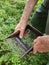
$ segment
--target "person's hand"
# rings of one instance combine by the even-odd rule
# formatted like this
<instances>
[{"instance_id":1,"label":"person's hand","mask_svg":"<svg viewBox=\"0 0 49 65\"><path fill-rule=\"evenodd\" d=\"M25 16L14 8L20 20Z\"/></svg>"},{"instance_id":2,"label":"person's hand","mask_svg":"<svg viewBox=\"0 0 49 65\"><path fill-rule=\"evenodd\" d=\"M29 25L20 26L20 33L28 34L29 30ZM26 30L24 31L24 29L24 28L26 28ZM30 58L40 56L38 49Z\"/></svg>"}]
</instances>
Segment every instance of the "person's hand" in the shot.
<instances>
[{"instance_id":1,"label":"person's hand","mask_svg":"<svg viewBox=\"0 0 49 65\"><path fill-rule=\"evenodd\" d=\"M38 52L43 53L44 52L48 52L49 50L49 36L48 35L46 36L41 36L34 40L33 52L34 54Z\"/></svg>"},{"instance_id":2,"label":"person's hand","mask_svg":"<svg viewBox=\"0 0 49 65\"><path fill-rule=\"evenodd\" d=\"M21 21L21 23L20 21L16 27L15 26L14 34L16 34L20 32L19 37L22 38L24 34L26 26L27 26L27 22Z\"/></svg>"}]
</instances>

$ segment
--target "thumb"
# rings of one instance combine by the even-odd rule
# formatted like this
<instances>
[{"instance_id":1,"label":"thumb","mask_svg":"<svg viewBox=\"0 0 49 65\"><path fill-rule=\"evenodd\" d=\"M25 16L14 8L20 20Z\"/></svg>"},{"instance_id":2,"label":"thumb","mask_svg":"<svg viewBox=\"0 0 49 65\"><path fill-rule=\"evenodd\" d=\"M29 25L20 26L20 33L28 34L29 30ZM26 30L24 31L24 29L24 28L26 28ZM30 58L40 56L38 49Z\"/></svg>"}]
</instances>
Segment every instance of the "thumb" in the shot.
<instances>
[{"instance_id":1,"label":"thumb","mask_svg":"<svg viewBox=\"0 0 49 65\"><path fill-rule=\"evenodd\" d=\"M36 54L38 50L38 45L36 44L38 43L34 44L33 49L33 54Z\"/></svg>"},{"instance_id":2,"label":"thumb","mask_svg":"<svg viewBox=\"0 0 49 65\"><path fill-rule=\"evenodd\" d=\"M35 48L33 48L33 54L36 54L37 53L37 49Z\"/></svg>"},{"instance_id":3,"label":"thumb","mask_svg":"<svg viewBox=\"0 0 49 65\"><path fill-rule=\"evenodd\" d=\"M22 38L23 38L24 34L24 30L21 30L20 33L19 37Z\"/></svg>"},{"instance_id":4,"label":"thumb","mask_svg":"<svg viewBox=\"0 0 49 65\"><path fill-rule=\"evenodd\" d=\"M36 41L38 42L33 42L35 43L33 47L33 54L37 54L35 53L39 52L40 46L40 41Z\"/></svg>"}]
</instances>

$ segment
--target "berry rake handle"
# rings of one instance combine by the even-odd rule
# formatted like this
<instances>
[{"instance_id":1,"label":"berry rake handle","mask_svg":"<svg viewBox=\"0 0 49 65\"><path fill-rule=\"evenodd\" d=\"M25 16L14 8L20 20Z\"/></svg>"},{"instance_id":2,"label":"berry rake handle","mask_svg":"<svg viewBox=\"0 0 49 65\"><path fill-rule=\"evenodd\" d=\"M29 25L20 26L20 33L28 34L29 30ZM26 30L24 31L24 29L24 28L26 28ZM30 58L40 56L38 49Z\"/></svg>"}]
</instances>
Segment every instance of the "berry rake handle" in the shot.
<instances>
[{"instance_id":1,"label":"berry rake handle","mask_svg":"<svg viewBox=\"0 0 49 65\"><path fill-rule=\"evenodd\" d=\"M43 34L38 30L34 27L28 24L26 28L29 29L37 35L39 36L43 36Z\"/></svg>"}]
</instances>

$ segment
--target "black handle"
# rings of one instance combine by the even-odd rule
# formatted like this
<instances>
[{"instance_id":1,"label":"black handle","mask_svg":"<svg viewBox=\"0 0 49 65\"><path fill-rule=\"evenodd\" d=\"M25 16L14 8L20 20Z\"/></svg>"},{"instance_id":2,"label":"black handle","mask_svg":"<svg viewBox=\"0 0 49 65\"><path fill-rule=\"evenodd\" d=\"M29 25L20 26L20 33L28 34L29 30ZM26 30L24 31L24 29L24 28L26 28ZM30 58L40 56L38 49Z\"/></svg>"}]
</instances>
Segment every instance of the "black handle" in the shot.
<instances>
[{"instance_id":1,"label":"black handle","mask_svg":"<svg viewBox=\"0 0 49 65\"><path fill-rule=\"evenodd\" d=\"M29 29L37 35L39 36L43 36L43 33L42 33L34 27L28 24L26 28L27 29Z\"/></svg>"}]
</instances>

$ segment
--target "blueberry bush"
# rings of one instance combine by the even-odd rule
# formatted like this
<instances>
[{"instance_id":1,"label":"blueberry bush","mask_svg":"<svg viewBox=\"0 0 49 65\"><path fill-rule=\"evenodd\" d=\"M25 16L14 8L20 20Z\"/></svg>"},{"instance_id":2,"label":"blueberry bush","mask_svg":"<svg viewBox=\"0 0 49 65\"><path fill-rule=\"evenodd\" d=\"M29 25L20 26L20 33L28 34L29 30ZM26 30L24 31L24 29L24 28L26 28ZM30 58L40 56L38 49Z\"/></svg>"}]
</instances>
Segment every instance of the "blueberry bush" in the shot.
<instances>
[{"instance_id":1,"label":"blueberry bush","mask_svg":"<svg viewBox=\"0 0 49 65\"><path fill-rule=\"evenodd\" d=\"M10 44L10 48L5 39L7 35L11 34L14 30L15 27L18 23L23 11L26 1L27 0L0 0L0 65L49 65L49 53L44 53L42 54L38 53L34 55L31 53L26 56L22 59L18 58L18 54L17 56L16 51L13 50L15 49L11 46L14 46ZM34 13L35 10L42 1L43 0L39 0L39 1L35 7L33 11ZM30 18L31 20L31 17Z\"/></svg>"}]
</instances>

